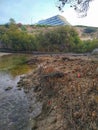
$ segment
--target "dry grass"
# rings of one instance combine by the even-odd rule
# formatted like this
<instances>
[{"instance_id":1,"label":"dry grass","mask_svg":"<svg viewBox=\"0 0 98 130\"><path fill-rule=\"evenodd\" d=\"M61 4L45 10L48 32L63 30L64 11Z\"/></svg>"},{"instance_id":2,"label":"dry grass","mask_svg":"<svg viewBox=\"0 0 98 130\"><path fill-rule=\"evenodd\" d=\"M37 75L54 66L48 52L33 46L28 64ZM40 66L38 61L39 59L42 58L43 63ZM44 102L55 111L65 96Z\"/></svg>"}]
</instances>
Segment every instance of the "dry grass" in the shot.
<instances>
[{"instance_id":1,"label":"dry grass","mask_svg":"<svg viewBox=\"0 0 98 130\"><path fill-rule=\"evenodd\" d=\"M36 119L37 121L37 130L46 130L46 128L50 130L98 130L98 62L90 61L92 60L87 60L87 58L75 57L55 56L51 57L50 55L50 61L49 59L47 63L47 58L43 57L43 59L45 59L38 69L32 74L28 76L29 80L31 78L32 83L31 83L34 88L36 95L37 99L42 102L43 102L43 110L41 115ZM51 117L55 118L57 120L49 125L49 122L46 123L46 120L51 119Z\"/></svg>"},{"instance_id":2,"label":"dry grass","mask_svg":"<svg viewBox=\"0 0 98 130\"><path fill-rule=\"evenodd\" d=\"M66 129L69 130L97 130L98 128L98 100L97 102L98 94L98 90L97 92L98 86L98 75L96 74L96 70L98 66L98 64L96 64L90 61L84 61L80 59L76 60L71 60L64 63L64 61L62 62L63 61L56 62L56 67L48 67L44 68L43 66L43 72L40 78L40 84L42 88L42 94L44 98L48 97L47 101L48 100L56 103L56 110L58 107L59 112L61 112L62 118L62 119L64 123L63 125L66 125ZM63 72L63 76L57 76L58 73L55 68L57 68L57 65L60 70L59 74ZM53 107L54 105L54 103L50 105Z\"/></svg>"}]
</instances>

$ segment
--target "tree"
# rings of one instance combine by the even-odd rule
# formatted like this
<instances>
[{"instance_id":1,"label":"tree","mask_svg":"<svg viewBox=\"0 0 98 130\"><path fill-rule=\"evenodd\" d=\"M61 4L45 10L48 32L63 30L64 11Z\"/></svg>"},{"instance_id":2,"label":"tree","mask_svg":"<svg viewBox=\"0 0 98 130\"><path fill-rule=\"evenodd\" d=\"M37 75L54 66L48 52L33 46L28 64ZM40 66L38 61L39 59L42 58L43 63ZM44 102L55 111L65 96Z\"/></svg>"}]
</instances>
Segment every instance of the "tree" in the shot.
<instances>
[{"instance_id":1,"label":"tree","mask_svg":"<svg viewBox=\"0 0 98 130\"><path fill-rule=\"evenodd\" d=\"M11 18L10 17L9 21L8 25L9 23L9 28L14 31L18 29L18 26L13 18Z\"/></svg>"},{"instance_id":2,"label":"tree","mask_svg":"<svg viewBox=\"0 0 98 130\"><path fill-rule=\"evenodd\" d=\"M89 8L89 3L93 0L58 0L57 4L57 8L58 7L60 11L63 11L63 6L64 8L65 4L69 4L71 8L72 6L76 12L77 11L78 12L80 16L86 16L87 14L87 12Z\"/></svg>"},{"instance_id":3,"label":"tree","mask_svg":"<svg viewBox=\"0 0 98 130\"><path fill-rule=\"evenodd\" d=\"M15 20L12 18L9 19L9 24L16 24Z\"/></svg>"}]
</instances>

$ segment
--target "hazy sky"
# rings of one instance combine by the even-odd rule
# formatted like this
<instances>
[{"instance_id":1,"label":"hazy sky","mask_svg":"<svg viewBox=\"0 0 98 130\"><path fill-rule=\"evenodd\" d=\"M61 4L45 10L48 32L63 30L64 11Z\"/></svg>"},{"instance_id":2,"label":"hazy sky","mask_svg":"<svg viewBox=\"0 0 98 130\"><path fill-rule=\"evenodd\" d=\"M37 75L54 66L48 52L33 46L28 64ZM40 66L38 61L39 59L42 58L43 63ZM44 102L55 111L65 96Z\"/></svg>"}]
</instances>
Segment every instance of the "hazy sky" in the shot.
<instances>
[{"instance_id":1,"label":"hazy sky","mask_svg":"<svg viewBox=\"0 0 98 130\"><path fill-rule=\"evenodd\" d=\"M67 19L67 21L73 25L83 25L94 26L98 27L98 0L94 0L94 1L90 3L90 6L87 17L83 18L78 18L78 17L76 13L73 9L68 7L68 6L69 5L65 6L64 11L63 13L60 12L56 6L56 1L58 0L0 0L0 24L8 22L10 18L14 18L17 23L20 22L24 24L29 24L38 22L40 20L48 18L53 16L59 14L63 16Z\"/></svg>"}]
</instances>

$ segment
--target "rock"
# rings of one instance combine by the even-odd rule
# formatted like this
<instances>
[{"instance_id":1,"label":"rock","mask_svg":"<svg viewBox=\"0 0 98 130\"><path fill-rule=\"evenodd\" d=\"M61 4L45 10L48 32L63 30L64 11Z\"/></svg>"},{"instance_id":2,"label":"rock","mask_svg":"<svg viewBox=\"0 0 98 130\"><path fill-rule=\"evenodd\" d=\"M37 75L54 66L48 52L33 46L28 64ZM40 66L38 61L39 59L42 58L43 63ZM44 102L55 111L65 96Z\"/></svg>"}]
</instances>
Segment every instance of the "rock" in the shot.
<instances>
[{"instance_id":1,"label":"rock","mask_svg":"<svg viewBox=\"0 0 98 130\"><path fill-rule=\"evenodd\" d=\"M18 83L17 84L17 88L21 88L22 84L20 82Z\"/></svg>"},{"instance_id":2,"label":"rock","mask_svg":"<svg viewBox=\"0 0 98 130\"><path fill-rule=\"evenodd\" d=\"M98 48L97 48L92 51L92 55L98 55Z\"/></svg>"},{"instance_id":3,"label":"rock","mask_svg":"<svg viewBox=\"0 0 98 130\"><path fill-rule=\"evenodd\" d=\"M51 78L60 78L64 77L64 73L60 72L51 72L51 73L44 75L43 76L44 79Z\"/></svg>"},{"instance_id":4,"label":"rock","mask_svg":"<svg viewBox=\"0 0 98 130\"><path fill-rule=\"evenodd\" d=\"M24 92L27 93L29 92L29 89L24 89Z\"/></svg>"},{"instance_id":5,"label":"rock","mask_svg":"<svg viewBox=\"0 0 98 130\"><path fill-rule=\"evenodd\" d=\"M39 62L40 61L36 58L32 59L31 59L27 61L27 64L30 65L31 64L35 64Z\"/></svg>"},{"instance_id":6,"label":"rock","mask_svg":"<svg viewBox=\"0 0 98 130\"><path fill-rule=\"evenodd\" d=\"M72 60L68 57L62 57L62 60L65 61L69 61Z\"/></svg>"},{"instance_id":7,"label":"rock","mask_svg":"<svg viewBox=\"0 0 98 130\"><path fill-rule=\"evenodd\" d=\"M34 88L34 92L40 92L41 90L41 89L40 85L35 86L32 88Z\"/></svg>"},{"instance_id":8,"label":"rock","mask_svg":"<svg viewBox=\"0 0 98 130\"><path fill-rule=\"evenodd\" d=\"M20 88L19 86L17 90L22 90L21 86Z\"/></svg>"},{"instance_id":9,"label":"rock","mask_svg":"<svg viewBox=\"0 0 98 130\"><path fill-rule=\"evenodd\" d=\"M7 86L9 87L5 88L5 91L11 90L13 87L11 86Z\"/></svg>"}]
</instances>

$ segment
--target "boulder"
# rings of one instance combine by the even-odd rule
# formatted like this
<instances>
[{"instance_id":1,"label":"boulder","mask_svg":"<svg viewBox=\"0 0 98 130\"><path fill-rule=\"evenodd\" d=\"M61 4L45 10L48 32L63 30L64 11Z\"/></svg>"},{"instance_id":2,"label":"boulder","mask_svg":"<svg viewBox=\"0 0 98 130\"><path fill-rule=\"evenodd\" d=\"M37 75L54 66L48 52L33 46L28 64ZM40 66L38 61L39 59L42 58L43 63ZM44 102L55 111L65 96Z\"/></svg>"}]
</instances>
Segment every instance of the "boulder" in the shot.
<instances>
[{"instance_id":1,"label":"boulder","mask_svg":"<svg viewBox=\"0 0 98 130\"><path fill-rule=\"evenodd\" d=\"M92 55L98 55L98 48L97 48L92 51Z\"/></svg>"},{"instance_id":2,"label":"boulder","mask_svg":"<svg viewBox=\"0 0 98 130\"><path fill-rule=\"evenodd\" d=\"M9 87L5 88L5 91L8 91L12 89L13 87L12 86L8 86Z\"/></svg>"}]
</instances>

